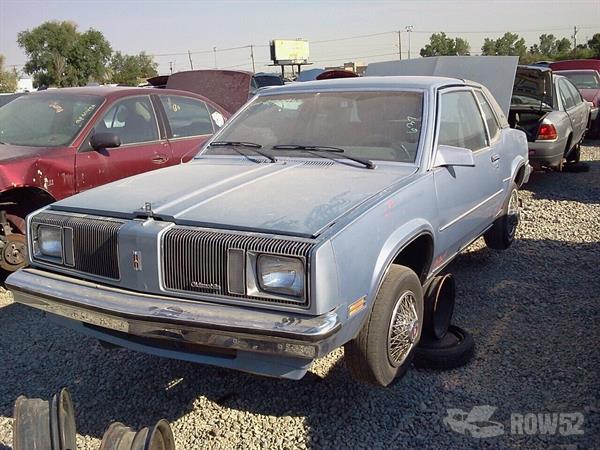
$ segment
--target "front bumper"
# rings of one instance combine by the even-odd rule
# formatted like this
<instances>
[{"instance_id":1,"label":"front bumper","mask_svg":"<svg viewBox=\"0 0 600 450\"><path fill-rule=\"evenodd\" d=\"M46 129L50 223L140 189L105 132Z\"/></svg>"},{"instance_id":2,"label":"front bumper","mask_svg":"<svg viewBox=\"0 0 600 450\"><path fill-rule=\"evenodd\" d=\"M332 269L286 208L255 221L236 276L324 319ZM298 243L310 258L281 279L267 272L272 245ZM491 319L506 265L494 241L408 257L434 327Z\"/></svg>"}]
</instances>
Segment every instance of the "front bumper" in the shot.
<instances>
[{"instance_id":1,"label":"front bumper","mask_svg":"<svg viewBox=\"0 0 600 450\"><path fill-rule=\"evenodd\" d=\"M200 346L211 349L221 349L262 354L307 360L311 360L332 350L335 336L341 327L340 317L335 310L323 315L315 317L247 308L145 294L106 286L32 268L26 268L11 274L6 281L7 287L12 290L15 301L76 322L120 336L143 338L153 342L172 341Z\"/></svg>"}]
</instances>

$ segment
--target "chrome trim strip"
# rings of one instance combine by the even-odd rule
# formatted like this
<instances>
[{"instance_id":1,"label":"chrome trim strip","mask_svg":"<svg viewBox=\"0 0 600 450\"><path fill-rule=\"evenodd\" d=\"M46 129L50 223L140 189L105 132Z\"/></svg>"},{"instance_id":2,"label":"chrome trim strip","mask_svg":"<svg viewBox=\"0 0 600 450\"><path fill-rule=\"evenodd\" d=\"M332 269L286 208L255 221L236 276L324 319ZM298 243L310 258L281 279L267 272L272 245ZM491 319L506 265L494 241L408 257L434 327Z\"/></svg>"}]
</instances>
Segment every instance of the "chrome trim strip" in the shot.
<instances>
[{"instance_id":1,"label":"chrome trim strip","mask_svg":"<svg viewBox=\"0 0 600 450\"><path fill-rule=\"evenodd\" d=\"M341 328L341 321L336 309L317 317L228 306L195 301L191 302L171 297L151 295L124 290L30 268L26 268L12 274L5 283L13 292L15 301L59 316L116 331L144 337L152 337L226 348L236 348L236 339L241 350L275 353L288 353L307 358L315 357L323 344ZM314 354L307 354L308 348L314 350ZM257 345L248 347L249 341ZM207 341L207 336L216 338Z\"/></svg>"},{"instance_id":2,"label":"chrome trim strip","mask_svg":"<svg viewBox=\"0 0 600 450\"><path fill-rule=\"evenodd\" d=\"M503 192L502 188L495 193L490 196L467 211L451 221L439 228L440 233L441 232L453 225L479 208L483 205L497 196Z\"/></svg>"}]
</instances>

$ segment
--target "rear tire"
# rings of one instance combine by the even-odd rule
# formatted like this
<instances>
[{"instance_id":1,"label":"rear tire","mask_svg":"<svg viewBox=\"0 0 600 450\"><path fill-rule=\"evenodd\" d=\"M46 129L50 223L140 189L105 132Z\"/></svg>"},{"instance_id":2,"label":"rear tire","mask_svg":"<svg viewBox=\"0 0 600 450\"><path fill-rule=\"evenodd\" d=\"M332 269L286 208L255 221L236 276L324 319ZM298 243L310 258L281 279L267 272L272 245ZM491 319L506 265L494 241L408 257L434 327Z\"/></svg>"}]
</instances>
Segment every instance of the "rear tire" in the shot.
<instances>
[{"instance_id":1,"label":"rear tire","mask_svg":"<svg viewBox=\"0 0 600 450\"><path fill-rule=\"evenodd\" d=\"M518 188L514 180L511 186L511 190L504 206L502 215L496 219L491 229L484 234L484 238L486 245L490 248L498 250L504 250L510 247L514 240L520 217L520 209L518 193Z\"/></svg>"},{"instance_id":2,"label":"rear tire","mask_svg":"<svg viewBox=\"0 0 600 450\"><path fill-rule=\"evenodd\" d=\"M392 265L378 292L372 309L357 337L344 345L346 365L354 379L363 382L384 387L403 376L411 365L415 348L420 339L423 319L423 296L421 283L414 271L404 266Z\"/></svg>"},{"instance_id":3,"label":"rear tire","mask_svg":"<svg viewBox=\"0 0 600 450\"><path fill-rule=\"evenodd\" d=\"M567 158L567 163L579 163L580 161L581 155L581 151L580 144L577 144L571 151Z\"/></svg>"}]
</instances>

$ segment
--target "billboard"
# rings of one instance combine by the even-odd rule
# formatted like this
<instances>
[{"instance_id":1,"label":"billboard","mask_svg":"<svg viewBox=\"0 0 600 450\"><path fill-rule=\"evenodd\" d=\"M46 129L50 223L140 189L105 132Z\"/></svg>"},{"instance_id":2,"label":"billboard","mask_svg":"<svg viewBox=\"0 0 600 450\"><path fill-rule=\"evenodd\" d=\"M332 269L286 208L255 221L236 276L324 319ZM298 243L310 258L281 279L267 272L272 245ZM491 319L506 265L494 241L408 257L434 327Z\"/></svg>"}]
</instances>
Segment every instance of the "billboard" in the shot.
<instances>
[{"instance_id":1,"label":"billboard","mask_svg":"<svg viewBox=\"0 0 600 450\"><path fill-rule=\"evenodd\" d=\"M307 40L301 39L289 40L278 39L270 41L271 60L276 64L302 64L306 63L309 57L309 44Z\"/></svg>"}]
</instances>

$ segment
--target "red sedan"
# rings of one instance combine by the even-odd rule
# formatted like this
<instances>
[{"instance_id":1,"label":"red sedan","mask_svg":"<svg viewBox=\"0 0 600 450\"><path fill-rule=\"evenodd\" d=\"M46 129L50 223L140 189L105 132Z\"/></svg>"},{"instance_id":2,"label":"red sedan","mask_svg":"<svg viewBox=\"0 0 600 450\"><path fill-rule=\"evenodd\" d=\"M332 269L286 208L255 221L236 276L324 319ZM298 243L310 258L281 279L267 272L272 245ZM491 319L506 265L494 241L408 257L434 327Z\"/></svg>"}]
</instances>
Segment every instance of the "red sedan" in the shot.
<instances>
[{"instance_id":1,"label":"red sedan","mask_svg":"<svg viewBox=\"0 0 600 450\"><path fill-rule=\"evenodd\" d=\"M21 97L0 108L0 269L14 271L26 262L26 251L24 236L26 214L60 199L109 182L140 173L177 164L193 155L198 147L226 121L230 114L215 103L202 96L177 90L109 87L86 87L78 88L53 89Z\"/></svg>"}]
</instances>

